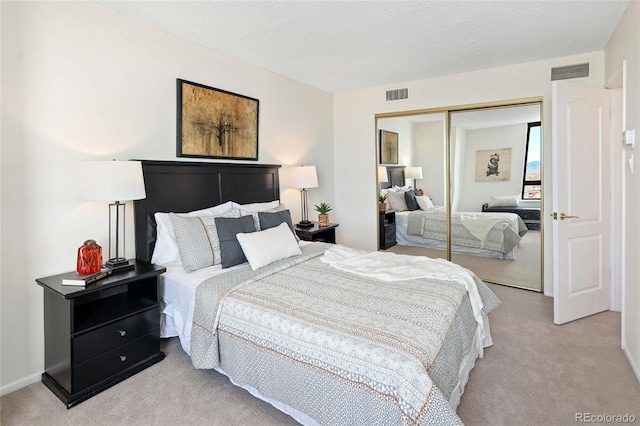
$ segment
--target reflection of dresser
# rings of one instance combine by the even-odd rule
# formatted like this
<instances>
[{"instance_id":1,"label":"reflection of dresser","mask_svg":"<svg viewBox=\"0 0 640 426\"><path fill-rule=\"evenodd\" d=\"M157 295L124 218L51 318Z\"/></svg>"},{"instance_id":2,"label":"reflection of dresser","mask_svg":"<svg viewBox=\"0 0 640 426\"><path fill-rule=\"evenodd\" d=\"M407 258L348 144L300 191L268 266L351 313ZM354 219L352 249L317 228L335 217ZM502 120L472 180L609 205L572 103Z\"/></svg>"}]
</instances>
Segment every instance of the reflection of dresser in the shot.
<instances>
[{"instance_id":1,"label":"reflection of dresser","mask_svg":"<svg viewBox=\"0 0 640 426\"><path fill-rule=\"evenodd\" d=\"M482 207L482 212L505 212L518 214L523 220L528 229L536 230L540 229L540 209L532 207L527 208L523 207L497 207L489 208L488 203L484 203Z\"/></svg>"},{"instance_id":2,"label":"reflection of dresser","mask_svg":"<svg viewBox=\"0 0 640 426\"><path fill-rule=\"evenodd\" d=\"M385 250L395 245L396 245L396 234L395 211L391 210L389 211L379 212L379 249Z\"/></svg>"}]
</instances>

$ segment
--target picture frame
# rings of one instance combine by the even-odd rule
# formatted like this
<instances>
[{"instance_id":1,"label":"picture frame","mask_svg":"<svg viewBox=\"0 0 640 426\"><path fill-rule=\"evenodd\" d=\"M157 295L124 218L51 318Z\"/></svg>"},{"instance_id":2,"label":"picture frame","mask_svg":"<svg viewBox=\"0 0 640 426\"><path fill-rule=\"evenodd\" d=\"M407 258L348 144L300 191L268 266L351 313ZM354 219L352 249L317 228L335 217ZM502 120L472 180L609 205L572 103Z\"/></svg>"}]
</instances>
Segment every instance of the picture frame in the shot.
<instances>
[{"instance_id":1,"label":"picture frame","mask_svg":"<svg viewBox=\"0 0 640 426\"><path fill-rule=\"evenodd\" d=\"M504 148L502 149L498 149L480 150L476 151L476 159L475 182L482 182L510 181L511 161L511 148Z\"/></svg>"},{"instance_id":2,"label":"picture frame","mask_svg":"<svg viewBox=\"0 0 640 426\"><path fill-rule=\"evenodd\" d=\"M191 157L236 160L258 160L258 134L259 100L253 98L181 79L177 79L177 140L176 153L177 157Z\"/></svg>"},{"instance_id":3,"label":"picture frame","mask_svg":"<svg viewBox=\"0 0 640 426\"><path fill-rule=\"evenodd\" d=\"M381 129L379 135L380 153L379 151L380 164L398 164L398 145L399 137L398 133L387 131Z\"/></svg>"}]
</instances>

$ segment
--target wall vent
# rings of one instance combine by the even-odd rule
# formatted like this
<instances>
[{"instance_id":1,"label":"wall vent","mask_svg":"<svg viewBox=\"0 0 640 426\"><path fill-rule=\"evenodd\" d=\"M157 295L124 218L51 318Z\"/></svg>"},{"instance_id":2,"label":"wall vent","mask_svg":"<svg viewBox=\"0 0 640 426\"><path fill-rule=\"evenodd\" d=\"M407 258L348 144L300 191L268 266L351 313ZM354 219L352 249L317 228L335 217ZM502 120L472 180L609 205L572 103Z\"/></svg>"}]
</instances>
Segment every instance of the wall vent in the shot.
<instances>
[{"instance_id":1,"label":"wall vent","mask_svg":"<svg viewBox=\"0 0 640 426\"><path fill-rule=\"evenodd\" d=\"M551 81L570 79L588 77L589 75L589 63L582 63L584 64L579 64L561 67L556 67L551 69Z\"/></svg>"},{"instance_id":2,"label":"wall vent","mask_svg":"<svg viewBox=\"0 0 640 426\"><path fill-rule=\"evenodd\" d=\"M386 101L394 101L399 100L408 99L408 88L404 88L400 89L386 90Z\"/></svg>"}]
</instances>

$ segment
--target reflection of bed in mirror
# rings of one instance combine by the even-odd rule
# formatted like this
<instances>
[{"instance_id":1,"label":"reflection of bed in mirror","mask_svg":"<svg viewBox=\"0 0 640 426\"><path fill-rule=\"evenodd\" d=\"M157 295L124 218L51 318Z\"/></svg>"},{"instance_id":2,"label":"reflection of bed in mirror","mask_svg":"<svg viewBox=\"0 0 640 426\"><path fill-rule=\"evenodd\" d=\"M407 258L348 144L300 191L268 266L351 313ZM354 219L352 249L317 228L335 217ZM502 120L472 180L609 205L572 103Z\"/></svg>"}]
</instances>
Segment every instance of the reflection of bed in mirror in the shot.
<instances>
[{"instance_id":1,"label":"reflection of bed in mirror","mask_svg":"<svg viewBox=\"0 0 640 426\"><path fill-rule=\"evenodd\" d=\"M527 231L527 227L521 217L515 213L455 212L451 214L451 247L452 253L495 258L515 260L518 244ZM445 208L440 206L422 205L416 210L405 210L403 205L401 209L394 205L394 200L399 196L389 193L395 190L401 193L406 191L403 167L394 167L387 167L388 177L388 182L382 190L386 192L390 199L390 206L396 210L396 240L399 245L415 246L439 250L447 250L447 213Z\"/></svg>"}]
</instances>

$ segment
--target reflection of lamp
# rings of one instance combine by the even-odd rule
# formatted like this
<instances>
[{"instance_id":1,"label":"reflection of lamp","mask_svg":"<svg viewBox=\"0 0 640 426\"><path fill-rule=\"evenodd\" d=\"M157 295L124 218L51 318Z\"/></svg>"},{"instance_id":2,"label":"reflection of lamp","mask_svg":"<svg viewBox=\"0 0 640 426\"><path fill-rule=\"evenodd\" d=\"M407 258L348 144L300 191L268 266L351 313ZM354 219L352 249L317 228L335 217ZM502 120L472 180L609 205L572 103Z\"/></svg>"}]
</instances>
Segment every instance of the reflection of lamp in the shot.
<instances>
[{"instance_id":1,"label":"reflection of lamp","mask_svg":"<svg viewBox=\"0 0 640 426\"><path fill-rule=\"evenodd\" d=\"M388 181L387 171L386 167L382 166L378 166L377 169L377 176L378 184L387 183Z\"/></svg>"},{"instance_id":2,"label":"reflection of lamp","mask_svg":"<svg viewBox=\"0 0 640 426\"><path fill-rule=\"evenodd\" d=\"M297 226L305 228L313 226L313 223L308 220L308 205L307 192L308 188L313 188L318 187L317 175L315 166L300 166L296 167L289 168L289 177L292 188L301 189L301 195L302 219L297 225Z\"/></svg>"},{"instance_id":3,"label":"reflection of lamp","mask_svg":"<svg viewBox=\"0 0 640 426\"><path fill-rule=\"evenodd\" d=\"M137 161L117 161L89 161L85 163L86 168L85 179L85 199L91 201L106 201L115 202L109 204L109 259L105 262L105 266L115 269L126 268L130 267L129 262L125 257L125 203L121 203L120 200L133 200L144 199L146 194L141 162ZM115 244L112 244L112 236L114 236ZM111 233L113 227L115 232Z\"/></svg>"},{"instance_id":4,"label":"reflection of lamp","mask_svg":"<svg viewBox=\"0 0 640 426\"><path fill-rule=\"evenodd\" d=\"M408 179L414 179L414 188L415 190L416 183L416 179L423 179L423 174L422 167L405 167L405 178Z\"/></svg>"}]
</instances>

